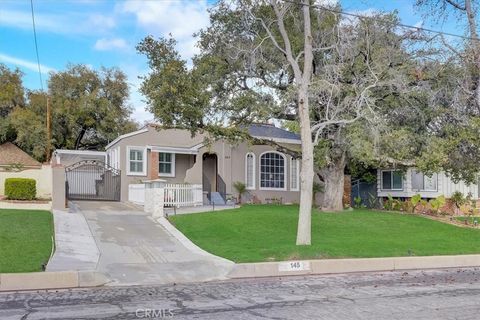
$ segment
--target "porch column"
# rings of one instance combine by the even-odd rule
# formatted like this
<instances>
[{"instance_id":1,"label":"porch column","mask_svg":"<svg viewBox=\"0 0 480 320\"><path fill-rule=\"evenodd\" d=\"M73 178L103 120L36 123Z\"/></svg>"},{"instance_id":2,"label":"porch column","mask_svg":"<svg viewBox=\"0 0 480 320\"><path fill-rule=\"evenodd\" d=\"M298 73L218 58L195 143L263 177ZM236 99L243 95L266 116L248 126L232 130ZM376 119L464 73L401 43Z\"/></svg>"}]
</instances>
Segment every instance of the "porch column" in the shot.
<instances>
[{"instance_id":1,"label":"porch column","mask_svg":"<svg viewBox=\"0 0 480 320\"><path fill-rule=\"evenodd\" d=\"M154 180L148 180L143 182L145 185L145 194L144 211L150 214L155 218L164 216L164 191L166 180L156 179Z\"/></svg>"},{"instance_id":2,"label":"porch column","mask_svg":"<svg viewBox=\"0 0 480 320\"><path fill-rule=\"evenodd\" d=\"M158 179L159 171L159 154L160 153L151 151L150 154L150 165L148 174L148 178L153 180Z\"/></svg>"},{"instance_id":3,"label":"porch column","mask_svg":"<svg viewBox=\"0 0 480 320\"><path fill-rule=\"evenodd\" d=\"M52 209L61 210L65 210L68 205L66 197L66 177L65 170L64 166L60 165L52 166L52 192L51 190L52 198Z\"/></svg>"}]
</instances>

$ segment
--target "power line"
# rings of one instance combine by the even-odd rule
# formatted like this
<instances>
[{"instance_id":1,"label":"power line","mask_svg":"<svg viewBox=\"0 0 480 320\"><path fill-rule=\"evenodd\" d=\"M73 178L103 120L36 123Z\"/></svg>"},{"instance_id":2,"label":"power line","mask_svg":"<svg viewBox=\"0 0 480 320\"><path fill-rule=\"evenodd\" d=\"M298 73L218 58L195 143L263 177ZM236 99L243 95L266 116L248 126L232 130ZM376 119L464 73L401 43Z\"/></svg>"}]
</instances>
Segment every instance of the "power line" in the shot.
<instances>
[{"instance_id":1,"label":"power line","mask_svg":"<svg viewBox=\"0 0 480 320\"><path fill-rule=\"evenodd\" d=\"M38 69L40 81L41 88L42 92L44 90L43 86L43 82L41 68L39 56L39 53L37 39L36 31L35 18L34 11L33 0L30 0L31 6L31 12L33 29L34 39L36 54Z\"/></svg>"},{"instance_id":2,"label":"power line","mask_svg":"<svg viewBox=\"0 0 480 320\"><path fill-rule=\"evenodd\" d=\"M368 19L375 20L375 18L353 13L343 11L319 5L313 4L306 4L289 0L282 0L283 2L288 3L305 6L309 6L315 8L327 11L338 14L355 17L361 19ZM427 28L414 26L401 23L397 23L396 25L402 27L416 30L417 31L422 31L432 33L460 38L466 40L476 41L480 41L480 39L464 36L457 34L441 31L436 30Z\"/></svg>"}]
</instances>

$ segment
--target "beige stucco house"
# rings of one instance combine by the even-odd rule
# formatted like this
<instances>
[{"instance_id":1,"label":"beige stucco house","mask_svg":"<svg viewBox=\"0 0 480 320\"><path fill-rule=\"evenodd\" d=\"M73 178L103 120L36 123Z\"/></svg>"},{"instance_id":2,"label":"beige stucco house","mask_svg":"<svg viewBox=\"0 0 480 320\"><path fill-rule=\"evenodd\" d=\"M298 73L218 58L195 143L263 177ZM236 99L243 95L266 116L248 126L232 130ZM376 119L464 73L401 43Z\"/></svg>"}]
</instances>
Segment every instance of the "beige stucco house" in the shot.
<instances>
[{"instance_id":1,"label":"beige stucco house","mask_svg":"<svg viewBox=\"0 0 480 320\"><path fill-rule=\"evenodd\" d=\"M174 129L163 129L154 125L148 125L142 129L120 136L106 146L106 156L108 165L121 171L121 201L128 201L129 184L137 184L150 179L162 179L170 183L201 185L204 194L209 200L223 198L223 201L229 195L237 196L233 184L238 181L245 183L247 187L249 200L262 202L279 201L283 203L292 203L299 202L299 179L300 161L280 152L276 151L274 147L266 145L250 145L246 142L232 144L224 140L207 143L203 134L192 136L188 130ZM249 132L252 136L273 141L293 150L300 149L300 137L296 134L268 124L255 124L249 127Z\"/></svg>"}]
</instances>

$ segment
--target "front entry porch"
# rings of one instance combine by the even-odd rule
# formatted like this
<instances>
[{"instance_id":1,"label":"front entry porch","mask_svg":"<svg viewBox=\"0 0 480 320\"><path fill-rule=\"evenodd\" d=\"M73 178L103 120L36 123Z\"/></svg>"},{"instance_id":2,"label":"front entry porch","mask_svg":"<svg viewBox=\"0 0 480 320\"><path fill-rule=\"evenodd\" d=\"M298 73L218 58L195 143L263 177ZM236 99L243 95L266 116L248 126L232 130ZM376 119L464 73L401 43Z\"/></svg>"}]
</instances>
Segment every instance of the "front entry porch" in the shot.
<instances>
[{"instance_id":1,"label":"front entry porch","mask_svg":"<svg viewBox=\"0 0 480 320\"><path fill-rule=\"evenodd\" d=\"M204 202L209 204L218 205L224 205L227 203L226 196L226 185L224 181L218 173L218 158L216 154L212 153L204 153L202 157L202 181L204 197Z\"/></svg>"}]
</instances>

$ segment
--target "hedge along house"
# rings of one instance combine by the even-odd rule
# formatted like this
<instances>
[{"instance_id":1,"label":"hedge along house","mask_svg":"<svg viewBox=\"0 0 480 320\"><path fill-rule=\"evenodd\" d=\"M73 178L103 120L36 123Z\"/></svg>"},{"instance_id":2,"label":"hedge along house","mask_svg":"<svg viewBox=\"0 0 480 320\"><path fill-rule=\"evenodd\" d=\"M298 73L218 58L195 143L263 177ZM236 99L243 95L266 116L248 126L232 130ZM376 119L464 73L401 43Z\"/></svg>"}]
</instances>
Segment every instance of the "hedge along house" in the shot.
<instances>
[{"instance_id":1,"label":"hedge along house","mask_svg":"<svg viewBox=\"0 0 480 320\"><path fill-rule=\"evenodd\" d=\"M5 178L30 178L36 180L37 197L42 198L51 198L52 192L52 186L51 169L50 165L42 164L12 143L8 142L0 145L0 197L4 195Z\"/></svg>"},{"instance_id":2,"label":"hedge along house","mask_svg":"<svg viewBox=\"0 0 480 320\"><path fill-rule=\"evenodd\" d=\"M129 200L129 186L139 184L145 180L161 179L171 184L199 186L203 192L203 202L224 203L228 195L237 196L233 184L238 181L245 183L251 201L292 203L299 202L300 194L300 161L289 155L279 152L271 145L250 145L244 141L235 145L221 139L208 144L205 142L206 134L191 135L188 130L174 129L163 129L154 125L148 125L144 128L119 137L106 146L106 152L109 166L121 170L121 201ZM253 137L271 140L285 148L299 151L301 142L297 134L266 124L254 124L247 129Z\"/></svg>"},{"instance_id":3,"label":"hedge along house","mask_svg":"<svg viewBox=\"0 0 480 320\"><path fill-rule=\"evenodd\" d=\"M409 198L419 193L422 198L429 199L443 195L449 199L453 193L457 191L461 192L465 197L470 193L473 200L478 200L480 190L478 184L467 184L461 181L456 183L443 172L435 173L429 176L410 167L406 170L388 169L377 169L377 189L378 197L383 198L390 196L397 198Z\"/></svg>"}]
</instances>

